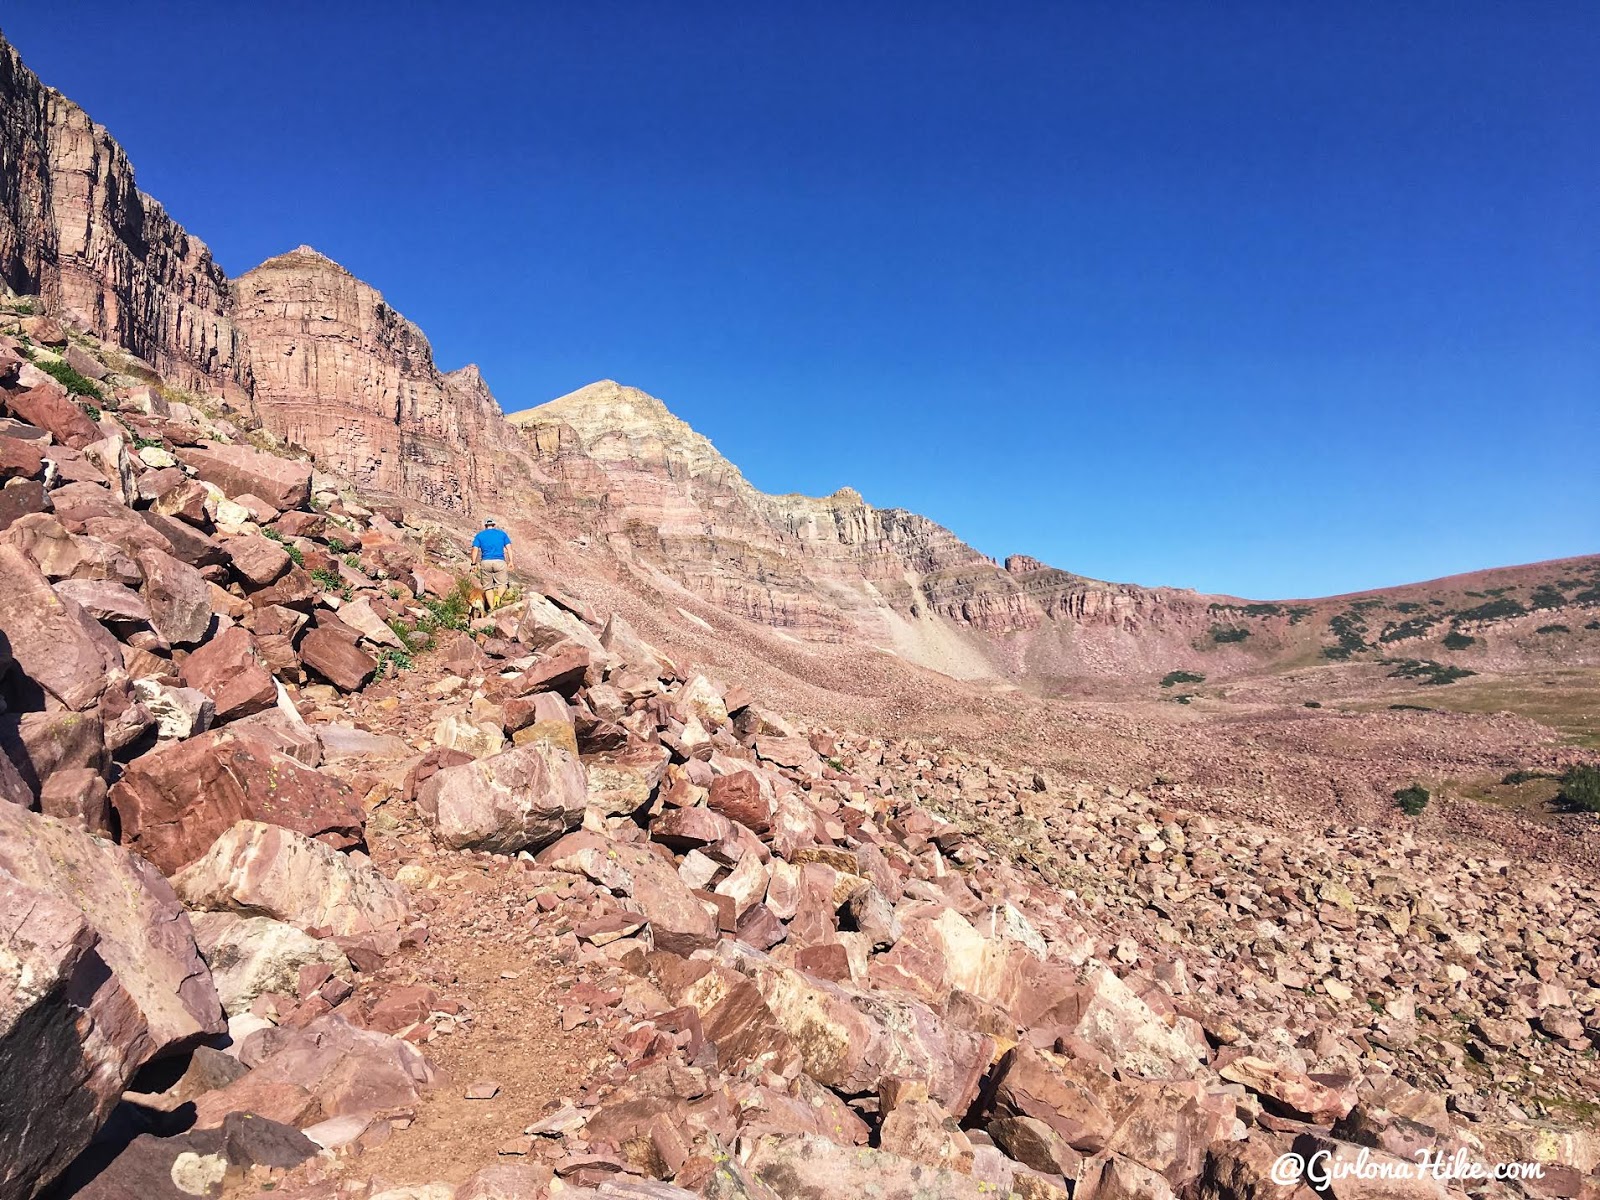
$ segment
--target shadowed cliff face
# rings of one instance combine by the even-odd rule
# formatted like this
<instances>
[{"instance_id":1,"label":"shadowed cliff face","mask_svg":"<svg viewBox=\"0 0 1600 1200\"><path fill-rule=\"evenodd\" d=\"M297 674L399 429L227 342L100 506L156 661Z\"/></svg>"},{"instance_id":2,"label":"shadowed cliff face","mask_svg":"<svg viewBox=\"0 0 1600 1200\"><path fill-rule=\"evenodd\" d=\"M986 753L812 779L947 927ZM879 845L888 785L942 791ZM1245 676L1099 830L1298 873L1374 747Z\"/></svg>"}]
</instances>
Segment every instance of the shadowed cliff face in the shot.
<instances>
[{"instance_id":1,"label":"shadowed cliff face","mask_svg":"<svg viewBox=\"0 0 1600 1200\"><path fill-rule=\"evenodd\" d=\"M49 309L71 315L77 324L145 359L170 381L189 390L211 392L236 401L249 396L251 370L229 315L228 282L205 245L172 220L158 203L138 191L125 153L105 129L25 67L14 49L0 37L0 274L18 294L38 294Z\"/></svg>"}]
</instances>

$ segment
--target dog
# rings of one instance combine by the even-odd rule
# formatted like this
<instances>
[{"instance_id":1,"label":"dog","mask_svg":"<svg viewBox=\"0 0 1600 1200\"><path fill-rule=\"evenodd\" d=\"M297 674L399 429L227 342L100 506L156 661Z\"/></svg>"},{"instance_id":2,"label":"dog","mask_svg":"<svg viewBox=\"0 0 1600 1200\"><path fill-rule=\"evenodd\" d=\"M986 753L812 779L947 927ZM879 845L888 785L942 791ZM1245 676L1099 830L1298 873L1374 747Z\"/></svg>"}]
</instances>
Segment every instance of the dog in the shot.
<instances>
[{"instance_id":1,"label":"dog","mask_svg":"<svg viewBox=\"0 0 1600 1200\"><path fill-rule=\"evenodd\" d=\"M474 619L487 617L491 611L490 594L481 585L474 581L469 581L466 592L469 603L469 610Z\"/></svg>"}]
</instances>

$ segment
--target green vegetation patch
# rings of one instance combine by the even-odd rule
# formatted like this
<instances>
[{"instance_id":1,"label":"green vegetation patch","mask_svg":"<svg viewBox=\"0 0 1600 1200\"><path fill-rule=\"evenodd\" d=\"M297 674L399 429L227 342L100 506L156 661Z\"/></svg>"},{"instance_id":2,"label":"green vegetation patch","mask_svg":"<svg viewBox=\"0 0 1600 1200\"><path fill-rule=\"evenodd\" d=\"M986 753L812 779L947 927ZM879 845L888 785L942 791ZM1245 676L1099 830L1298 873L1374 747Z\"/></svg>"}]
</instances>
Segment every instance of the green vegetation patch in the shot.
<instances>
[{"instance_id":1,"label":"green vegetation patch","mask_svg":"<svg viewBox=\"0 0 1600 1200\"><path fill-rule=\"evenodd\" d=\"M84 376L63 360L36 363L38 368L58 381L72 394L97 399L102 398L102 392L98 384Z\"/></svg>"},{"instance_id":2,"label":"green vegetation patch","mask_svg":"<svg viewBox=\"0 0 1600 1200\"><path fill-rule=\"evenodd\" d=\"M1424 636L1441 618L1434 616L1425 616L1423 617L1413 617L1398 623L1390 622L1379 636L1380 643L1389 643Z\"/></svg>"},{"instance_id":3,"label":"green vegetation patch","mask_svg":"<svg viewBox=\"0 0 1600 1200\"><path fill-rule=\"evenodd\" d=\"M1402 812L1411 817L1419 816L1427 806L1431 797L1430 792L1420 785L1414 784L1406 788L1395 791L1393 796Z\"/></svg>"},{"instance_id":4,"label":"green vegetation patch","mask_svg":"<svg viewBox=\"0 0 1600 1200\"><path fill-rule=\"evenodd\" d=\"M1556 587L1545 583L1534 590L1530 602L1533 609L1551 609L1563 607L1567 604L1567 599L1563 592Z\"/></svg>"},{"instance_id":5,"label":"green vegetation patch","mask_svg":"<svg viewBox=\"0 0 1600 1200\"><path fill-rule=\"evenodd\" d=\"M1455 650L1465 649L1477 643L1478 639L1472 636L1464 634L1457 630L1452 630L1443 638L1442 643L1446 649Z\"/></svg>"},{"instance_id":6,"label":"green vegetation patch","mask_svg":"<svg viewBox=\"0 0 1600 1200\"><path fill-rule=\"evenodd\" d=\"M1560 623L1552 623L1537 628L1535 632L1539 634L1563 634L1571 632L1570 626Z\"/></svg>"},{"instance_id":7,"label":"green vegetation patch","mask_svg":"<svg viewBox=\"0 0 1600 1200\"><path fill-rule=\"evenodd\" d=\"M1390 678L1416 679L1422 686L1443 686L1476 674L1470 669L1452 665L1448 666L1430 660L1406 659L1402 660L1384 660L1384 665L1392 665L1395 669L1388 673Z\"/></svg>"},{"instance_id":8,"label":"green vegetation patch","mask_svg":"<svg viewBox=\"0 0 1600 1200\"><path fill-rule=\"evenodd\" d=\"M1527 615L1528 610L1520 601L1503 597L1488 601L1475 607L1457 612L1455 616L1457 621L1490 621Z\"/></svg>"},{"instance_id":9,"label":"green vegetation patch","mask_svg":"<svg viewBox=\"0 0 1600 1200\"><path fill-rule=\"evenodd\" d=\"M1220 626L1212 626L1211 635L1213 642L1219 644L1236 643L1241 642L1251 636L1251 630L1241 627L1228 627Z\"/></svg>"},{"instance_id":10,"label":"green vegetation patch","mask_svg":"<svg viewBox=\"0 0 1600 1200\"><path fill-rule=\"evenodd\" d=\"M1159 684L1164 688L1169 688L1178 684L1193 684L1205 682L1206 676L1202 674L1194 673L1182 670L1174 670L1165 675Z\"/></svg>"},{"instance_id":11,"label":"green vegetation patch","mask_svg":"<svg viewBox=\"0 0 1600 1200\"><path fill-rule=\"evenodd\" d=\"M1558 800L1568 807L1583 812L1600 813L1600 768L1586 765L1577 765L1568 769L1560 778L1561 788Z\"/></svg>"},{"instance_id":12,"label":"green vegetation patch","mask_svg":"<svg viewBox=\"0 0 1600 1200\"><path fill-rule=\"evenodd\" d=\"M1330 619L1329 627L1337 639L1335 646L1322 648L1323 657L1335 660L1349 660L1353 655L1375 648L1366 641L1368 626L1357 610L1348 612L1337 614Z\"/></svg>"}]
</instances>

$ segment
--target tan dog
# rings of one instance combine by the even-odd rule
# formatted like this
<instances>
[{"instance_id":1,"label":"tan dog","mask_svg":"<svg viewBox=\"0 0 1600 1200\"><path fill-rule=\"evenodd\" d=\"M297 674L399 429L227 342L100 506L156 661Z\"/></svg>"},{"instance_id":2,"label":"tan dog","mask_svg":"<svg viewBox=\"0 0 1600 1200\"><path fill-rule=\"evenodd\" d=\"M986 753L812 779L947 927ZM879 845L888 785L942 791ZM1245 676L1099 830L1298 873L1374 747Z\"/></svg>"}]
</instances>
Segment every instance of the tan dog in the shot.
<instances>
[{"instance_id":1,"label":"tan dog","mask_svg":"<svg viewBox=\"0 0 1600 1200\"><path fill-rule=\"evenodd\" d=\"M467 597L469 601L469 610L474 618L487 617L491 611L490 594L476 582L470 582L467 591Z\"/></svg>"}]
</instances>

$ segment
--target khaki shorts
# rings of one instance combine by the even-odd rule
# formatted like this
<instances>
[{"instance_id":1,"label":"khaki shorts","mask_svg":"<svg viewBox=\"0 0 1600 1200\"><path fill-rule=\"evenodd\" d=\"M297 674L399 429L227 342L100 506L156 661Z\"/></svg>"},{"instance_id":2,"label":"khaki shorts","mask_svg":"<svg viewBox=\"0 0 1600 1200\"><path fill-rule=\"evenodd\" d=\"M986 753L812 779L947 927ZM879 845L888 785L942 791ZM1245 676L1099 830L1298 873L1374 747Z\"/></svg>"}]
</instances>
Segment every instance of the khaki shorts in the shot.
<instances>
[{"instance_id":1,"label":"khaki shorts","mask_svg":"<svg viewBox=\"0 0 1600 1200\"><path fill-rule=\"evenodd\" d=\"M485 589L505 589L509 582L509 574L505 561L500 559L484 559L480 565L481 575Z\"/></svg>"}]
</instances>

